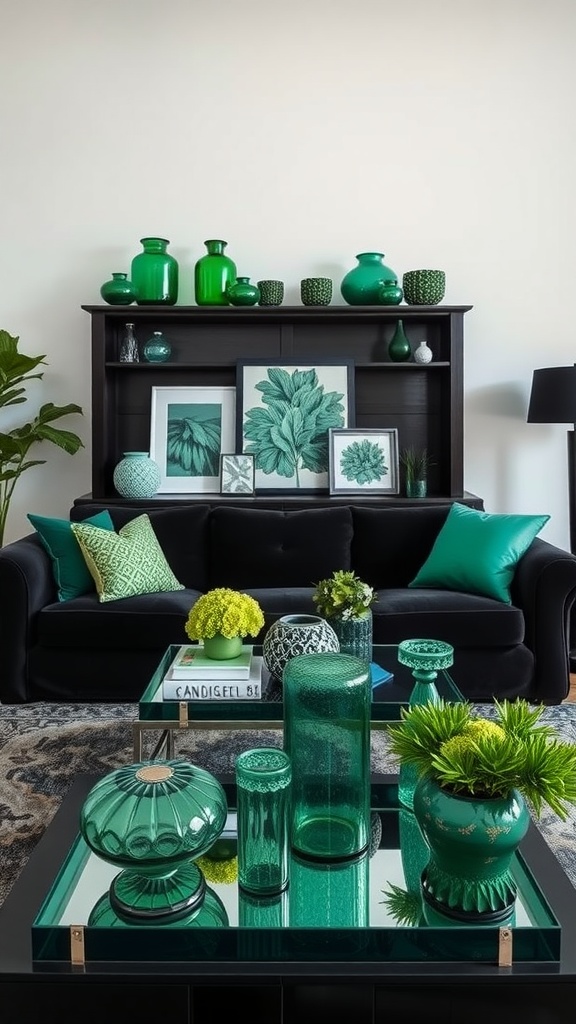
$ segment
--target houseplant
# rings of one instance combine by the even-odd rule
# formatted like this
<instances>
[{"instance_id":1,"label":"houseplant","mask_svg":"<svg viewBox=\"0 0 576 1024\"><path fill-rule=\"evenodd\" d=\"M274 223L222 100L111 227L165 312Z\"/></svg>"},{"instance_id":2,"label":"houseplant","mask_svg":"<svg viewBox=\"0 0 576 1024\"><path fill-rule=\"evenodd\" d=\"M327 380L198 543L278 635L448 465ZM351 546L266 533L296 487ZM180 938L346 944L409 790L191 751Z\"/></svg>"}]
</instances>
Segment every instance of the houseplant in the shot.
<instances>
[{"instance_id":1,"label":"houseplant","mask_svg":"<svg viewBox=\"0 0 576 1024\"><path fill-rule=\"evenodd\" d=\"M377 598L375 590L352 571L336 570L331 577L320 580L315 586L313 600L320 615L324 617L333 628L339 640L341 651L371 660L372 646L372 614L371 607Z\"/></svg>"},{"instance_id":2,"label":"houseplant","mask_svg":"<svg viewBox=\"0 0 576 1024\"><path fill-rule=\"evenodd\" d=\"M418 449L412 445L400 451L399 460L404 472L406 497L426 497L427 491L427 479L429 467L434 464L428 453L427 448Z\"/></svg>"},{"instance_id":3,"label":"houseplant","mask_svg":"<svg viewBox=\"0 0 576 1024\"><path fill-rule=\"evenodd\" d=\"M413 765L419 777L414 796L414 813L430 849L430 858L422 877L423 912L456 918L461 921L508 921L514 907L516 889L511 869L512 858L529 825L531 808L537 818L545 804L564 821L569 805L576 803L576 746L557 739L552 727L538 723L544 706L533 707L524 700L495 702L495 719L478 716L469 703L445 703L417 705L401 711L401 722L388 727L391 751L403 765Z\"/></svg>"},{"instance_id":4,"label":"houseplant","mask_svg":"<svg viewBox=\"0 0 576 1024\"><path fill-rule=\"evenodd\" d=\"M215 588L200 597L191 608L185 624L185 631L190 640L203 640L205 653L209 657L220 660L228 660L239 655L242 648L242 639L248 635L256 636L264 625L264 617L260 606L256 600L248 595L228 588Z\"/></svg>"},{"instance_id":5,"label":"houseplant","mask_svg":"<svg viewBox=\"0 0 576 1024\"><path fill-rule=\"evenodd\" d=\"M45 459L28 459L28 451L36 442L49 441L70 454L75 454L84 444L75 433L53 427L53 421L74 413L82 414L81 407L72 403L61 407L46 402L32 420L19 427L0 433L0 548L3 544L8 513L15 487L22 473L34 466L45 464ZM45 355L27 356L18 351L19 338L11 336L6 330L0 330L0 408L24 403L28 399L25 395L25 384L34 379L42 379L43 372L34 372L39 365L45 363Z\"/></svg>"}]
</instances>

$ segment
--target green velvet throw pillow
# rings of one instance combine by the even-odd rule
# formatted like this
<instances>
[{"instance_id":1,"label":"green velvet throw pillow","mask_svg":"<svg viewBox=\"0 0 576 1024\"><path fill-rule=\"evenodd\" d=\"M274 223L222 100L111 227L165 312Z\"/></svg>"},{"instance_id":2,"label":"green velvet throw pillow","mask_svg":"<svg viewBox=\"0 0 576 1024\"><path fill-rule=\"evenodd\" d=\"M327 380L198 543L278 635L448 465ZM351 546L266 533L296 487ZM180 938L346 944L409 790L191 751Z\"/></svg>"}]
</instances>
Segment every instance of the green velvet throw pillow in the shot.
<instances>
[{"instance_id":1,"label":"green velvet throw pillow","mask_svg":"<svg viewBox=\"0 0 576 1024\"><path fill-rule=\"evenodd\" d=\"M124 525L118 533L112 533L87 524L72 524L72 529L81 548L89 570L94 579L100 602L107 602L141 594L182 590L183 586L174 575L164 555L147 514L142 514Z\"/></svg>"},{"instance_id":2,"label":"green velvet throw pillow","mask_svg":"<svg viewBox=\"0 0 576 1024\"><path fill-rule=\"evenodd\" d=\"M66 520L32 514L28 514L27 518L38 533L41 542L51 558L54 577L56 582L59 601L66 601L94 591L94 581L89 571L77 540L72 530L70 521ZM106 531L114 531L114 526L109 512L105 509L84 521Z\"/></svg>"},{"instance_id":3,"label":"green velvet throw pillow","mask_svg":"<svg viewBox=\"0 0 576 1024\"><path fill-rule=\"evenodd\" d=\"M517 564L538 533L549 520L549 515L492 514L473 509L458 503L454 503L426 561L409 585L413 587L448 589L473 593L511 604L510 586Z\"/></svg>"}]
</instances>

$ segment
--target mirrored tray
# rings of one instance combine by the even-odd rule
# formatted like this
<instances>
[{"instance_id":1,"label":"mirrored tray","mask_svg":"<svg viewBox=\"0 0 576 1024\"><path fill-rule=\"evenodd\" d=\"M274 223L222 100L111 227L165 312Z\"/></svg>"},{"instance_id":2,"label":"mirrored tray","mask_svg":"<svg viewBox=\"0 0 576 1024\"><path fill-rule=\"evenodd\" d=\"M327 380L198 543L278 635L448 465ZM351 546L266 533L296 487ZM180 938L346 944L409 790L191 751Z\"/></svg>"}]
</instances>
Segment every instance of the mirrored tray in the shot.
<instances>
[{"instance_id":1,"label":"mirrored tray","mask_svg":"<svg viewBox=\"0 0 576 1024\"><path fill-rule=\"evenodd\" d=\"M211 908L218 908L219 925L214 926L214 915L207 915L208 926L200 918L166 925L87 924L93 908L104 900L117 869L93 855L80 836L76 838L31 928L34 961L71 961L71 932L82 929L85 961L206 961L393 962L499 962L500 929L496 926L428 926L421 916L416 924L399 924L392 915L384 895L393 884L405 892L412 908L419 906L419 878L427 858L427 848L412 814L398 807L396 779L382 778L372 784L373 850L359 859L339 865L316 864L292 857L289 890L275 899L260 901L243 895L235 882L217 882L206 878ZM516 856L513 870L519 893L512 929L513 961L556 961L560 959L561 927L521 852ZM235 840L235 786L225 782L229 811L225 835L233 855Z\"/></svg>"}]
</instances>

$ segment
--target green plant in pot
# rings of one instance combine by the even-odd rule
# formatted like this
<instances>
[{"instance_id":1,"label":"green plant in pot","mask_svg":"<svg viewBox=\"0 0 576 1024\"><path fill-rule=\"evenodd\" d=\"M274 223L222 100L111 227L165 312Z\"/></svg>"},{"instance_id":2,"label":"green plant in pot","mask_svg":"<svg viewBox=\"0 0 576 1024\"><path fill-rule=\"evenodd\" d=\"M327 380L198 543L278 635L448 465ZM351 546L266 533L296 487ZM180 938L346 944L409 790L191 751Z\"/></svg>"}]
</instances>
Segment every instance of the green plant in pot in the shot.
<instances>
[{"instance_id":1,"label":"green plant in pot","mask_svg":"<svg viewBox=\"0 0 576 1024\"><path fill-rule=\"evenodd\" d=\"M23 472L35 466L44 464L46 459L29 459L28 454L33 445L46 440L70 454L75 454L84 444L75 433L54 427L54 421L71 414L82 414L81 406L71 403L60 407L50 402L42 405L38 413L31 421L0 434L0 548L3 544L8 514L15 487ZM25 384L34 379L42 379L43 372L34 372L38 366L45 363L45 355L28 356L18 351L19 338L11 336L6 330L0 330L0 408L21 404L27 401L25 394Z\"/></svg>"},{"instance_id":2,"label":"green plant in pot","mask_svg":"<svg viewBox=\"0 0 576 1024\"><path fill-rule=\"evenodd\" d=\"M204 594L196 600L189 613L185 625L185 631L190 640L203 640L205 656L218 660L229 660L241 654L243 638L249 635L255 637L264 626L264 617L261 607L255 599L244 593L228 588L215 588Z\"/></svg>"},{"instance_id":3,"label":"green plant in pot","mask_svg":"<svg viewBox=\"0 0 576 1024\"><path fill-rule=\"evenodd\" d=\"M346 570L335 570L331 576L316 583L312 599L320 615L325 618L335 631L340 643L340 650L345 653L371 660L372 646L372 606L378 597L375 590L352 571Z\"/></svg>"},{"instance_id":4,"label":"green plant in pot","mask_svg":"<svg viewBox=\"0 0 576 1024\"><path fill-rule=\"evenodd\" d=\"M391 753L404 765L413 765L419 777L414 796L414 813L430 849L430 858L421 878L424 915L428 919L438 915L469 923L510 921L517 892L510 864L529 826L531 809L538 818L545 804L564 821L570 804L576 803L576 746L558 739L552 727L538 722L544 709L520 700L495 702L495 719L478 716L469 703L424 704L401 710L402 722L388 726Z\"/></svg>"},{"instance_id":5,"label":"green plant in pot","mask_svg":"<svg viewBox=\"0 0 576 1024\"><path fill-rule=\"evenodd\" d=\"M406 497L427 497L427 481L429 468L434 464L428 453L427 448L418 449L411 445L400 452L399 461L404 470Z\"/></svg>"}]
</instances>

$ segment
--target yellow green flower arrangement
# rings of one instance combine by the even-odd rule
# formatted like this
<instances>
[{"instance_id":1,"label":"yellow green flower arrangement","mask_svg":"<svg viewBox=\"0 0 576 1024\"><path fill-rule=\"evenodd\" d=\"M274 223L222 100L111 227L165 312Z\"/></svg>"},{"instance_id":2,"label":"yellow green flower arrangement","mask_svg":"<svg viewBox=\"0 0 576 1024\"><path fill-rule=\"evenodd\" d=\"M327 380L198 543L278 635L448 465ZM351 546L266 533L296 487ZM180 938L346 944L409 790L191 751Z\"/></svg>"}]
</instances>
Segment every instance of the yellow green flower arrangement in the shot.
<instances>
[{"instance_id":1,"label":"yellow green flower arrangement","mask_svg":"<svg viewBox=\"0 0 576 1024\"><path fill-rule=\"evenodd\" d=\"M228 638L249 636L256 636L264 626L264 615L257 601L248 595L228 588L215 588L200 597L191 608L185 626L185 631L190 640L200 640L220 635Z\"/></svg>"}]
</instances>

